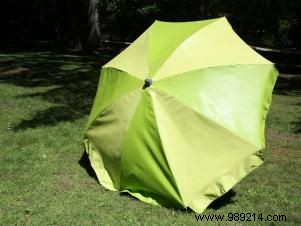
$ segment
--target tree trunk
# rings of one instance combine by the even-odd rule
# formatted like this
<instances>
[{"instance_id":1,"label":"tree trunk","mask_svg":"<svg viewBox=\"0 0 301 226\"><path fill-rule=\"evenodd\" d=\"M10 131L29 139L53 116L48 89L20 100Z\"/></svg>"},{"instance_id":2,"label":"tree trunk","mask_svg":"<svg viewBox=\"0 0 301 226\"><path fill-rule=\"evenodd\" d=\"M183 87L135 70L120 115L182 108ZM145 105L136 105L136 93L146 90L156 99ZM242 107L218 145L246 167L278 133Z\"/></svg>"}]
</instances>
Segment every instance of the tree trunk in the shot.
<instances>
[{"instance_id":1,"label":"tree trunk","mask_svg":"<svg viewBox=\"0 0 301 226\"><path fill-rule=\"evenodd\" d=\"M88 47L98 47L100 44L100 39L99 20L99 16L97 8L98 0L89 0L88 7L88 16L87 27L88 32L87 43L86 43Z\"/></svg>"},{"instance_id":2,"label":"tree trunk","mask_svg":"<svg viewBox=\"0 0 301 226\"><path fill-rule=\"evenodd\" d=\"M67 0L68 27L68 49L72 51L80 51L86 48L97 48L100 44L100 33L98 21L98 13L97 8L98 0Z\"/></svg>"},{"instance_id":3,"label":"tree trunk","mask_svg":"<svg viewBox=\"0 0 301 226\"><path fill-rule=\"evenodd\" d=\"M82 16L81 9L82 7L81 0L67 0L67 6L68 12L67 10L68 18L68 49L72 51L81 51L82 49L81 32L82 28L81 23Z\"/></svg>"},{"instance_id":4,"label":"tree trunk","mask_svg":"<svg viewBox=\"0 0 301 226\"><path fill-rule=\"evenodd\" d=\"M200 11L202 16L202 20L203 19L207 18L208 12L208 1L206 0L202 0L201 2Z\"/></svg>"}]
</instances>

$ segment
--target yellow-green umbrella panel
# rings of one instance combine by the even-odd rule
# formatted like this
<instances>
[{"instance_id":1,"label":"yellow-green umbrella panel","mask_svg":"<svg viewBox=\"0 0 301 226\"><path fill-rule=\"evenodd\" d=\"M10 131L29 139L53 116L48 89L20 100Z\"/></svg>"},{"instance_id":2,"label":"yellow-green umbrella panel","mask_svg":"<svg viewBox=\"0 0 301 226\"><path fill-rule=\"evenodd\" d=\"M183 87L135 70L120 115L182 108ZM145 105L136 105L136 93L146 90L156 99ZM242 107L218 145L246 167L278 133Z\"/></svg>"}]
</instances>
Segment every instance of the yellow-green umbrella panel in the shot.
<instances>
[{"instance_id":1,"label":"yellow-green umbrella panel","mask_svg":"<svg viewBox=\"0 0 301 226\"><path fill-rule=\"evenodd\" d=\"M225 18L194 22L170 23L157 21L130 46L103 67L99 86L85 132L85 146L93 168L101 184L109 189L127 192L145 202L170 206L189 208L200 213L214 200L226 192L245 176L262 163L259 153L264 149L264 132L265 120L271 101L272 90L278 74L272 63L259 55L243 42L235 33ZM148 82L146 88L145 78Z\"/></svg>"}]
</instances>

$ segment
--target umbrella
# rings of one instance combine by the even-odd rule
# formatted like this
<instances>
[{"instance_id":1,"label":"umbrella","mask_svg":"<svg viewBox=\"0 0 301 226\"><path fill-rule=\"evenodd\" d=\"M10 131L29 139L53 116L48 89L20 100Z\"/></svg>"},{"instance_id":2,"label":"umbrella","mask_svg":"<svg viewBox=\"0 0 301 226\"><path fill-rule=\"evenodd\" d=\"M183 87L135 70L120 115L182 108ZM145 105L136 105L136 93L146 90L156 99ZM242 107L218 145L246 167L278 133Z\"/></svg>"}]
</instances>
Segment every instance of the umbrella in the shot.
<instances>
[{"instance_id":1,"label":"umbrella","mask_svg":"<svg viewBox=\"0 0 301 226\"><path fill-rule=\"evenodd\" d=\"M244 177L263 162L261 153L265 146L264 133L266 116L271 102L272 92L278 73L272 63L258 54L239 38L225 18L221 18L201 21L175 23L156 21L137 39L126 49L102 67L99 86L85 132L84 144L92 166L101 184L107 189L129 193L142 201L149 203L180 208L189 208L198 213L203 212L210 203L225 193Z\"/></svg>"}]
</instances>

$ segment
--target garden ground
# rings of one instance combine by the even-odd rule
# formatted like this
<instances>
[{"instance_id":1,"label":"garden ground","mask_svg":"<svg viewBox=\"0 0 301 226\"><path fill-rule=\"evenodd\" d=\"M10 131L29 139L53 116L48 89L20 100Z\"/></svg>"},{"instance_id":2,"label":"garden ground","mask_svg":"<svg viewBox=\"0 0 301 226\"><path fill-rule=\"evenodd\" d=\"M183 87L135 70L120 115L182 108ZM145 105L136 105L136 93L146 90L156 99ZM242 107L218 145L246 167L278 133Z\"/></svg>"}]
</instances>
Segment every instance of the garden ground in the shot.
<instances>
[{"instance_id":1,"label":"garden ground","mask_svg":"<svg viewBox=\"0 0 301 226\"><path fill-rule=\"evenodd\" d=\"M0 53L0 146L0 225L92 225L96 224L115 225L233 225L234 222L197 222L194 213L188 210L179 210L146 204L128 196L105 190L97 181L84 153L83 144L83 131L97 87L101 65L110 59L111 55L71 55L53 51L47 52L7 52ZM287 217L287 222L269 222L269 225L301 225L301 76L281 75L278 80L274 91L271 109L267 119L266 136L265 163L236 185L231 191L211 205L203 214L253 213L267 215L281 214ZM250 222L237 221L235 225L268 225L257 220Z\"/></svg>"}]
</instances>

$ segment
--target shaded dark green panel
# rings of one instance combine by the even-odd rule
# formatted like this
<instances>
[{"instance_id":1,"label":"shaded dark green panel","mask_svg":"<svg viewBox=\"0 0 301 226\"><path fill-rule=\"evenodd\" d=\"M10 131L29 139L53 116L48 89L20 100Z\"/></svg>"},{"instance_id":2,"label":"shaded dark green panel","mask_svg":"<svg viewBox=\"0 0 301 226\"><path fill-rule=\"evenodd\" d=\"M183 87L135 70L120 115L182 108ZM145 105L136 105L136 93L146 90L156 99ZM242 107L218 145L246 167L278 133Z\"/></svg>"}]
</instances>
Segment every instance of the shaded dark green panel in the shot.
<instances>
[{"instance_id":1,"label":"shaded dark green panel","mask_svg":"<svg viewBox=\"0 0 301 226\"><path fill-rule=\"evenodd\" d=\"M147 91L145 91L142 96L141 100L134 115L126 136L122 151L120 188L129 192L138 198L148 202L151 199L158 203L166 205L182 205L182 203L178 190L167 162L161 142L157 127L151 99ZM134 194L139 193L139 195Z\"/></svg>"},{"instance_id":2,"label":"shaded dark green panel","mask_svg":"<svg viewBox=\"0 0 301 226\"><path fill-rule=\"evenodd\" d=\"M109 189L119 189L121 147L129 125L141 96L142 90L138 90L121 98L109 107L104 110L98 118L94 121L85 134L88 149L87 151L92 164L92 166L97 175L100 182Z\"/></svg>"},{"instance_id":3,"label":"shaded dark green panel","mask_svg":"<svg viewBox=\"0 0 301 226\"><path fill-rule=\"evenodd\" d=\"M110 106L113 102L132 91L138 89L143 86L143 81L133 76L117 69L111 68L103 68L101 74L97 92L96 95L91 113L88 120L87 128L91 123L106 107Z\"/></svg>"}]
</instances>

